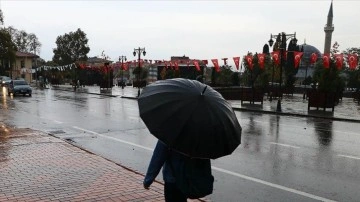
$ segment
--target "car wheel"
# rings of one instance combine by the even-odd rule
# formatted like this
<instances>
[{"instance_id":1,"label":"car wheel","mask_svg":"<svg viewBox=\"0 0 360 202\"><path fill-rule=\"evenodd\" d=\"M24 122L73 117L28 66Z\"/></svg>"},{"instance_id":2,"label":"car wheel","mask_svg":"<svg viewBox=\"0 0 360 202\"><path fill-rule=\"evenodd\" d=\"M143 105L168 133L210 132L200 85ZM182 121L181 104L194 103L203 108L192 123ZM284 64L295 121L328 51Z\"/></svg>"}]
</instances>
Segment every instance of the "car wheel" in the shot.
<instances>
[{"instance_id":1,"label":"car wheel","mask_svg":"<svg viewBox=\"0 0 360 202\"><path fill-rule=\"evenodd\" d=\"M30 98L32 95L33 94L29 94Z\"/></svg>"}]
</instances>

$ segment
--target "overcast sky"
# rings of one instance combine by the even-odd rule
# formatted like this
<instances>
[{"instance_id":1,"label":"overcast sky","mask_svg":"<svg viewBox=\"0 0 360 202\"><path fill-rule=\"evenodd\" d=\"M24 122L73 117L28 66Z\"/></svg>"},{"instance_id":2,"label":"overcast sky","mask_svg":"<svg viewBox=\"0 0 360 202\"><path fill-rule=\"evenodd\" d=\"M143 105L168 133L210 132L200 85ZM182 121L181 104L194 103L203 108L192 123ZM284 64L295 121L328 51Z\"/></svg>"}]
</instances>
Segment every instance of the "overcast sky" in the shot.
<instances>
[{"instance_id":1,"label":"overcast sky","mask_svg":"<svg viewBox=\"0 0 360 202\"><path fill-rule=\"evenodd\" d=\"M117 61L120 55L125 55L130 60L136 59L132 54L134 48L145 47L147 53L144 59L161 60L169 60L171 56L179 56L186 55L193 59L213 59L230 58L244 55L248 52L261 52L263 46L269 39L271 34L278 34L279 32L296 33L299 45L305 42L316 47L323 53L325 35L324 30L331 1L327 0L297 1L289 0L247 1L243 0L223 1L142 1L97 1L93 0L83 1L62 1L0 0L1 6L5 19L5 26L12 26L17 29L36 34L42 45L40 57L46 60L51 60L53 56L52 50L56 47L55 41L57 36L74 31L79 28L87 34L90 50L88 57L99 56L103 50L113 61ZM345 50L351 47L360 47L360 19L359 15L360 1L333 0L334 18L333 22L335 29L333 33L332 44L336 41L340 44L339 50Z\"/></svg>"}]
</instances>

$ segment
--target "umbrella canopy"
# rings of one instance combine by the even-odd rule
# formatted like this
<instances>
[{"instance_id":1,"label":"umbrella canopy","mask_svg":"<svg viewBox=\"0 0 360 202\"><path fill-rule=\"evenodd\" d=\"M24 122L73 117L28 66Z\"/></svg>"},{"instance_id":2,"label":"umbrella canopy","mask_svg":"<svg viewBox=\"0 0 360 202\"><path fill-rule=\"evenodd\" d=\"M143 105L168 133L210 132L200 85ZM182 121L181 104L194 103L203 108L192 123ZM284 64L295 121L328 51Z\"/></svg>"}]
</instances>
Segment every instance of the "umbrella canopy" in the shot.
<instances>
[{"instance_id":1,"label":"umbrella canopy","mask_svg":"<svg viewBox=\"0 0 360 202\"><path fill-rule=\"evenodd\" d=\"M152 134L171 148L186 155L196 158L206 158L215 159L232 153L241 142L241 127L231 106L219 93L209 86L194 80L178 78L176 79L160 80L144 88L138 99L140 115L150 132Z\"/></svg>"}]
</instances>

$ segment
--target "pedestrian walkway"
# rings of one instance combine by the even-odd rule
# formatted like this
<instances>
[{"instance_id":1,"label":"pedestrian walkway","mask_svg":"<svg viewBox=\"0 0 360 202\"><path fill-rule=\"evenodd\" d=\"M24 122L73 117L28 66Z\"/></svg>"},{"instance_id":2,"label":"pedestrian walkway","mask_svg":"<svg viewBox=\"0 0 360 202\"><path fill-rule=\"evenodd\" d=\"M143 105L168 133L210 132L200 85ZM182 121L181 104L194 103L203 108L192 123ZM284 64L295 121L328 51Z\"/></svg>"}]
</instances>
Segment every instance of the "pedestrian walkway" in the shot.
<instances>
[{"instance_id":1,"label":"pedestrian walkway","mask_svg":"<svg viewBox=\"0 0 360 202\"><path fill-rule=\"evenodd\" d=\"M28 129L19 129L9 128L0 122L0 201L111 201L120 201L153 202L164 201L163 194L163 184L159 182L154 182L149 190L144 190L142 183L144 178L143 174L137 172L76 147L62 140L45 133Z\"/></svg>"},{"instance_id":2,"label":"pedestrian walkway","mask_svg":"<svg viewBox=\"0 0 360 202\"><path fill-rule=\"evenodd\" d=\"M280 115L299 116L322 118L344 121L360 122L360 105L351 98L343 98L340 102L335 108L333 113L329 107L324 112L323 109L316 110L316 108L311 108L308 111L308 100L304 99L302 94L295 94L293 95L285 95L281 101L281 112L277 112L277 99L270 101L265 95L263 104L257 103L253 104L249 104L249 102L244 102L243 104L238 100L229 100L235 110L244 111L250 111L255 112L276 114ZM102 92L98 86L85 86L76 90L76 92L85 93L100 94L108 96L136 99L138 91L138 88L134 88L131 86L126 86L123 90L121 87L115 86L108 90L102 90ZM75 91L70 85L60 85L62 86L52 87L53 89Z\"/></svg>"}]
</instances>

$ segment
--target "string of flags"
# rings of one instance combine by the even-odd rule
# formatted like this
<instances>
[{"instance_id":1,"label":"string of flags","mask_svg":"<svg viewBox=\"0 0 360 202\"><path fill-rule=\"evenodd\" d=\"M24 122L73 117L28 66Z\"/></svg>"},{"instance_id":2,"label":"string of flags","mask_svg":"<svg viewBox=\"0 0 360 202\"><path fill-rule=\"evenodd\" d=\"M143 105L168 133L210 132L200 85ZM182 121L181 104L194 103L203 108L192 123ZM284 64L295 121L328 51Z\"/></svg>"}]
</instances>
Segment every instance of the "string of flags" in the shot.
<instances>
[{"instance_id":1,"label":"string of flags","mask_svg":"<svg viewBox=\"0 0 360 202\"><path fill-rule=\"evenodd\" d=\"M76 68L76 64L74 63L70 64L61 66L41 66L35 69L36 71L49 70L56 69L62 71L64 71L70 69Z\"/></svg>"},{"instance_id":2,"label":"string of flags","mask_svg":"<svg viewBox=\"0 0 360 202\"><path fill-rule=\"evenodd\" d=\"M338 70L339 69L340 70L343 66L343 65L345 58L344 54L334 54L333 58L332 57L331 59L330 53L326 53L322 55L322 59L324 68L329 68L330 66L330 60L333 59ZM358 56L355 54L348 54L346 60L350 69L351 70L355 70L358 65ZM303 56L303 52L295 51L293 51L294 55L294 68L298 68L299 65L302 57ZM281 62L281 55L280 51L274 51L270 54L274 63L274 64L279 65ZM245 62L246 62L250 69L252 69L254 65L253 60L254 55L246 55L244 58ZM257 54L258 63L260 68L264 68L265 60L265 55L267 54ZM310 55L309 63L312 64L316 63L318 60L318 56L315 52ZM287 52L283 52L283 57L287 58Z\"/></svg>"},{"instance_id":3,"label":"string of flags","mask_svg":"<svg viewBox=\"0 0 360 202\"><path fill-rule=\"evenodd\" d=\"M43 66L36 68L36 71L56 69L60 71L70 70L74 68L97 70L106 73L109 71L112 71L116 69L120 69L126 71L132 66L138 66L142 67L144 63L147 64L156 64L159 66L164 66L166 69L171 68L179 71L179 66L195 67L196 71L201 71L200 65L208 65L208 60L189 59L183 60L173 60L169 61L161 60L154 60L140 59L140 61L135 60L131 61L123 62L117 62L113 64L105 65L90 65L85 63L81 63L77 65L73 63L67 65L59 66L51 67L53 66ZM324 68L329 68L331 59L335 61L336 67L340 70L343 66L345 58L350 70L355 70L358 65L358 56L355 54L334 54L332 58L329 53L322 54L322 58ZM281 57L287 57L287 51L284 51L282 56L280 50L269 53L274 64L279 65L281 62ZM251 71L254 66L254 56L250 54L243 57L243 63L246 63ZM298 68L304 52L297 51L293 51L294 55L294 68ZM262 70L265 66L265 62L266 54L256 53L257 63ZM218 59L210 59L213 65L216 72L220 72L220 65ZM318 61L318 56L316 53L312 53L308 62L312 65ZM241 57L233 57L236 69L239 70L240 65ZM227 65L228 58L222 58L224 65Z\"/></svg>"}]
</instances>

